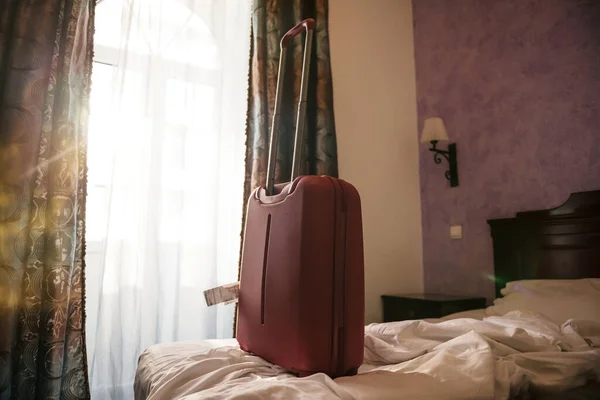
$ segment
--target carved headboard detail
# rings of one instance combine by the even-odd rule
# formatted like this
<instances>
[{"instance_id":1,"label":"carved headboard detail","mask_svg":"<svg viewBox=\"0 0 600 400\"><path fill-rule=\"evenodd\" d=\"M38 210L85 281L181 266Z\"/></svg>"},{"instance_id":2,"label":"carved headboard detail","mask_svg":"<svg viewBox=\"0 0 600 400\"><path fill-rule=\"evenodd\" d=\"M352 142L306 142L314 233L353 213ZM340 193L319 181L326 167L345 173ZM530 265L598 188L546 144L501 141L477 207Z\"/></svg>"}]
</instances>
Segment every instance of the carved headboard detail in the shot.
<instances>
[{"instance_id":1,"label":"carved headboard detail","mask_svg":"<svg viewBox=\"0 0 600 400\"><path fill-rule=\"evenodd\" d=\"M594 191L573 193L564 204L554 209L523 212L517 213L514 218L488 220L492 233L496 286L496 296L500 297L500 291L507 281L526 279L573 279L591 277L600 279L600 190Z\"/></svg>"}]
</instances>

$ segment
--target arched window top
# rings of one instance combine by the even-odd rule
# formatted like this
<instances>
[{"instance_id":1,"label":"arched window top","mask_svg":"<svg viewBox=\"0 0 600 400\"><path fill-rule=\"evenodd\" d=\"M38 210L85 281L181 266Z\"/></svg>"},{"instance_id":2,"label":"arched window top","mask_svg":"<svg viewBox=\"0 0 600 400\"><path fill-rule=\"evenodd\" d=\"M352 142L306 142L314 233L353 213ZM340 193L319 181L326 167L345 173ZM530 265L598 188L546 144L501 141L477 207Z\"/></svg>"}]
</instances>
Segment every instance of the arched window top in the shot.
<instances>
[{"instance_id":1,"label":"arched window top","mask_svg":"<svg viewBox=\"0 0 600 400\"><path fill-rule=\"evenodd\" d=\"M104 0L97 6L95 42L97 46L115 49L123 49L141 56L155 56L170 61L211 69L220 68L219 50L213 34L214 26L202 17L212 15L212 3L194 0Z\"/></svg>"}]
</instances>

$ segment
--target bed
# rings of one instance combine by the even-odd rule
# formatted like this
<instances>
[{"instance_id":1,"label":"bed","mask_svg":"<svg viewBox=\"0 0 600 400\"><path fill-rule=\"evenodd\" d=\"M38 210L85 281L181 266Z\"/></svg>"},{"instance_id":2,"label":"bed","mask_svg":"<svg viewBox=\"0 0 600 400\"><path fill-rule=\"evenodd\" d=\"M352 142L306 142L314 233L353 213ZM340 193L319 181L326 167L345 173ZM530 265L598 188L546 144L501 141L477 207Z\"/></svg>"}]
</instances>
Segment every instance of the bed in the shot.
<instances>
[{"instance_id":1,"label":"bed","mask_svg":"<svg viewBox=\"0 0 600 400\"><path fill-rule=\"evenodd\" d=\"M492 306L435 320L421 320L371 324L365 328L365 361L356 376L333 379L321 374L299 379L264 360L240 350L235 339L169 343L152 346L141 355L135 380L135 399L248 399L271 398L294 399L545 399L600 399L600 252L600 191L573 193L564 204L554 209L522 212L511 218L488 221L493 241L497 298Z\"/></svg>"}]
</instances>

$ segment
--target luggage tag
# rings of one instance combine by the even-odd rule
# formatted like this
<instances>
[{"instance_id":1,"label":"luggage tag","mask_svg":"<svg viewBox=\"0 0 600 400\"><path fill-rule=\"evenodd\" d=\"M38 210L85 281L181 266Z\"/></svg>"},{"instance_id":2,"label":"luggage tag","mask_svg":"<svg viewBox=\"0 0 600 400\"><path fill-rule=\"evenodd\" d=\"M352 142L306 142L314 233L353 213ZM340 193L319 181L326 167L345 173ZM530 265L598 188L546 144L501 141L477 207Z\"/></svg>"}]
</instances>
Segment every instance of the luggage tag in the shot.
<instances>
[{"instance_id":1,"label":"luggage tag","mask_svg":"<svg viewBox=\"0 0 600 400\"><path fill-rule=\"evenodd\" d=\"M208 307L218 304L222 303L229 304L237 301L239 297L239 285L240 285L239 281L234 283L224 285L206 290L204 292L205 300Z\"/></svg>"}]
</instances>

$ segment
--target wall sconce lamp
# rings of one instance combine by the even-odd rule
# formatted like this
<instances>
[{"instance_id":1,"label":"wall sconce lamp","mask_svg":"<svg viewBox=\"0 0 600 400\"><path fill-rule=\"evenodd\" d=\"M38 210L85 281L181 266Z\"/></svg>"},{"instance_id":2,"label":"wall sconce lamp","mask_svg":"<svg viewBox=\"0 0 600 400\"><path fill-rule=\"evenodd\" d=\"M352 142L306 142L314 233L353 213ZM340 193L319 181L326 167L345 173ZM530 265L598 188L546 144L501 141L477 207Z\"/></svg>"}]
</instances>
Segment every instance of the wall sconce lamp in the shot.
<instances>
[{"instance_id":1,"label":"wall sconce lamp","mask_svg":"<svg viewBox=\"0 0 600 400\"><path fill-rule=\"evenodd\" d=\"M438 117L425 119L421 139L421 143L431 142L432 147L428 149L434 153L434 160L436 164L440 164L442 161L441 156L445 157L449 164L449 168L445 173L445 177L449 180L451 188L458 186L457 155L455 142L448 145L448 150L441 150L436 148L438 141L449 141L443 120Z\"/></svg>"}]
</instances>

